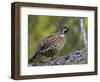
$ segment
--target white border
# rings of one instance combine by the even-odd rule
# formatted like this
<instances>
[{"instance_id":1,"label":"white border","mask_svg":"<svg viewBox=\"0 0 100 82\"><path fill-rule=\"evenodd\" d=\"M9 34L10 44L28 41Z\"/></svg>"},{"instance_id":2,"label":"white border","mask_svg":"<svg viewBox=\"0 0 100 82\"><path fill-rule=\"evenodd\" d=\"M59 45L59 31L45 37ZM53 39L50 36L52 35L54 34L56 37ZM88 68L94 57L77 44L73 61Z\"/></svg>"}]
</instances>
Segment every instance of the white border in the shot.
<instances>
[{"instance_id":1,"label":"white border","mask_svg":"<svg viewBox=\"0 0 100 82\"><path fill-rule=\"evenodd\" d=\"M79 10L65 9L55 9L47 8L29 7L21 7L20 12L21 10L20 16L21 14L20 21L21 19L20 24L21 24L20 27L20 31L21 35L20 40L20 52L21 50L20 55L20 75L34 75L47 74L62 73L68 73L83 72L89 72L94 71L94 11L83 10ZM88 64L80 65L71 65L55 66L44 66L38 67L40 66L36 67L28 67L28 14L37 15L43 15L58 16L67 16L82 17L88 17Z\"/></svg>"}]
</instances>

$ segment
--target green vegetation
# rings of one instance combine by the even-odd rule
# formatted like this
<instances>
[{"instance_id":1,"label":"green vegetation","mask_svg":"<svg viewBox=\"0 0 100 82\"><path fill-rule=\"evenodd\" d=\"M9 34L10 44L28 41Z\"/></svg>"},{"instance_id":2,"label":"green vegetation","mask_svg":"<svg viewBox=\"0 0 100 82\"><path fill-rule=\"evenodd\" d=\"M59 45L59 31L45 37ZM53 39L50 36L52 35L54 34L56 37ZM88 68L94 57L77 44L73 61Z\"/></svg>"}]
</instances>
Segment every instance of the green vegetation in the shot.
<instances>
[{"instance_id":1,"label":"green vegetation","mask_svg":"<svg viewBox=\"0 0 100 82\"><path fill-rule=\"evenodd\" d=\"M57 16L43 16L29 15L28 18L28 58L30 59L35 52L37 46L41 41L42 40L46 37L50 35L52 33L56 31L56 25L58 25L62 18L63 17ZM85 46L84 45L84 41L82 35L82 34L80 26L79 17L66 17L66 19L64 25L68 27L69 27L70 31L66 34L67 36L67 42L63 49L56 55L55 54L55 58L56 58L69 53L75 51L82 50L86 50ZM87 35L88 24L88 20L87 17L85 17L83 18L84 22L84 28ZM34 62L38 62L38 60L46 59L48 58L42 57L40 58L36 58L38 59Z\"/></svg>"}]
</instances>

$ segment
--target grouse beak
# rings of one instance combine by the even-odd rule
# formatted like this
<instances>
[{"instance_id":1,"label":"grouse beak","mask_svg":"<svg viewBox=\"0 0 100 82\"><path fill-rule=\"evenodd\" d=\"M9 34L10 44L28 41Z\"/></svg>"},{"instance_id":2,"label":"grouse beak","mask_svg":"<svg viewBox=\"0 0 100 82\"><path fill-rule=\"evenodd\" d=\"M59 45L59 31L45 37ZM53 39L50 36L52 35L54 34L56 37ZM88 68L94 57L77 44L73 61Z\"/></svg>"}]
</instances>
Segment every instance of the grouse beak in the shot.
<instances>
[{"instance_id":1,"label":"grouse beak","mask_svg":"<svg viewBox=\"0 0 100 82\"><path fill-rule=\"evenodd\" d=\"M63 32L66 33L69 31L69 28L68 28Z\"/></svg>"}]
</instances>

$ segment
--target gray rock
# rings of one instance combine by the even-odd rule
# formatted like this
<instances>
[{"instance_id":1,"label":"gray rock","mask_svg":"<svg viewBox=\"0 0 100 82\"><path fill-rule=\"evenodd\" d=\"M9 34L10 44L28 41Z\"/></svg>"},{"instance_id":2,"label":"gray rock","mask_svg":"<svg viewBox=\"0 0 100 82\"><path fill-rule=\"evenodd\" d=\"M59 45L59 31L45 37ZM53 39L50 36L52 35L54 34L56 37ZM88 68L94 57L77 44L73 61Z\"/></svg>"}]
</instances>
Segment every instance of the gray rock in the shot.
<instances>
[{"instance_id":1,"label":"gray rock","mask_svg":"<svg viewBox=\"0 0 100 82\"><path fill-rule=\"evenodd\" d=\"M37 63L33 63L28 66L44 66L57 65L64 65L77 64L85 64L87 61L87 55L88 55L86 51L79 50L81 51L75 51L77 52L70 53L66 55L66 53L63 57L62 55L61 57L54 60L50 60L42 61Z\"/></svg>"}]
</instances>

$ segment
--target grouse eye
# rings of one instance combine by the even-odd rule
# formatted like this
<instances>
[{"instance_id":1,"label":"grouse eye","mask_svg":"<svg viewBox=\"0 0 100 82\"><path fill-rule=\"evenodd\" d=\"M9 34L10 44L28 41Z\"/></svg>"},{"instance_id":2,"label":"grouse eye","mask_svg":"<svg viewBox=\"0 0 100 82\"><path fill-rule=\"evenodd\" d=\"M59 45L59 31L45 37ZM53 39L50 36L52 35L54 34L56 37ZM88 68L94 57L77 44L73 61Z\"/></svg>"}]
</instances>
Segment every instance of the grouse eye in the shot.
<instances>
[{"instance_id":1,"label":"grouse eye","mask_svg":"<svg viewBox=\"0 0 100 82\"><path fill-rule=\"evenodd\" d=\"M62 27L65 29L67 29L67 27L65 26Z\"/></svg>"}]
</instances>

